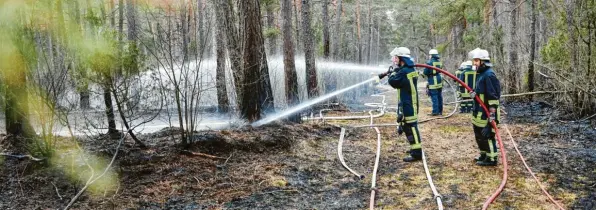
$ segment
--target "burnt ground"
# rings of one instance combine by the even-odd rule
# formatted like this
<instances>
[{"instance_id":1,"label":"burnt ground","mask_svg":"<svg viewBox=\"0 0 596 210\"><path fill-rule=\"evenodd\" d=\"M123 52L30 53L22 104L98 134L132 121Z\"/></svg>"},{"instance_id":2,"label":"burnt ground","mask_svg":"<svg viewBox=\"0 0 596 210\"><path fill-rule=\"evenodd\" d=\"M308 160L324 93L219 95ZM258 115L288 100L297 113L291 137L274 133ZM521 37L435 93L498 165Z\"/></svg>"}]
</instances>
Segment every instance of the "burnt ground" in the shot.
<instances>
[{"instance_id":1,"label":"burnt ground","mask_svg":"<svg viewBox=\"0 0 596 210\"><path fill-rule=\"evenodd\" d=\"M344 171L336 160L336 140L340 130L337 126L313 124L302 125L292 124L276 124L257 128L244 128L235 130L213 131L198 133L193 137L198 140L189 150L194 153L189 153L177 147L172 139L178 138L170 129L141 138L149 139L150 148L142 150L127 144L121 148L121 154L113 168L120 180L97 195L84 194L73 208L78 209L240 209L275 209L286 208L351 209L364 207L365 199L369 190L364 182L357 182ZM70 180L68 174L58 167L45 166L40 163L30 161L5 158L0 173L0 180L3 184L0 193L0 209L52 209L63 208L82 186L82 182ZM98 155L110 158L117 143L106 140L80 140L86 149ZM193 154L210 154L221 158L210 158ZM369 159L374 155L371 150L363 159ZM99 148L113 148L107 150Z\"/></svg>"},{"instance_id":2,"label":"burnt ground","mask_svg":"<svg viewBox=\"0 0 596 210\"><path fill-rule=\"evenodd\" d=\"M596 209L596 131L593 122L587 121L582 122L558 120L556 116L564 116L558 110L545 103L515 103L508 105L509 122L516 125L512 132L519 133L518 142L520 149L535 172L543 174L542 179L554 179L551 188L554 193L571 192L575 201L567 206L571 209Z\"/></svg>"},{"instance_id":3,"label":"burnt ground","mask_svg":"<svg viewBox=\"0 0 596 210\"><path fill-rule=\"evenodd\" d=\"M372 129L347 129L343 152L348 165L367 177L362 180L356 179L342 167L337 158L337 141L340 131L337 126L367 124L369 120L343 121L327 121L336 125L314 122L299 125L283 123L261 127L201 132L192 137L196 140L187 153L175 145L179 137L170 129L142 137L150 147L146 149L138 149L128 141L123 146L111 172L118 175L114 180L104 182L96 191L84 193L74 205L74 209L367 209L370 197L370 186L375 154L376 134ZM559 115L555 109L544 104L506 104L505 120L529 164L553 196L569 209L594 209L596 197L596 144L594 127L588 123L564 122L557 119ZM446 209L478 209L499 184L502 176L502 166L494 168L476 167L471 160L477 152L468 115L458 114L448 119L431 121L420 125L423 145L436 187L442 195ZM72 171L85 175L87 168L79 164L43 164L28 160L0 158L0 209L62 209L85 183L73 177ZM410 164L400 161L408 147L404 136L398 136L393 127L381 128L383 144L377 181L378 192L375 201L375 209L437 209L427 182L421 162ZM491 207L495 209L555 209L525 170L505 132L501 131L510 165L508 185ZM108 159L113 155L117 142L105 139L80 139L80 143L90 154ZM375 119L376 123L393 123L396 115L389 113L382 117ZM428 99L424 98L420 118L425 119L430 111ZM388 104L394 104L393 93L388 93ZM339 111L329 115L347 115L351 113ZM199 153L212 155L218 158L195 155ZM446 106L446 112L454 107ZM373 103L379 98L370 98Z\"/></svg>"}]
</instances>

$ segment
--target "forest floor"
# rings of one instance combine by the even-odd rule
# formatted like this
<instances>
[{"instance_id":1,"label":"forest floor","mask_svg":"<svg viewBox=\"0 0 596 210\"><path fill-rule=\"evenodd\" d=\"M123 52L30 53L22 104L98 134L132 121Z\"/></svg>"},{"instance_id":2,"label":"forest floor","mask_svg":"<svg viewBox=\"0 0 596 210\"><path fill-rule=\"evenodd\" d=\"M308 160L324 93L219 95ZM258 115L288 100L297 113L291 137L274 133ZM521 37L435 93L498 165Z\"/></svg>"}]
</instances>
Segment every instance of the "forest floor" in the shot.
<instances>
[{"instance_id":1,"label":"forest floor","mask_svg":"<svg viewBox=\"0 0 596 210\"><path fill-rule=\"evenodd\" d=\"M179 138L171 129L141 137L149 144L149 149L139 149L127 141L121 148L112 170L118 175L116 181L106 183L98 193L84 193L74 205L75 209L368 209L376 143L376 133L372 128L347 129L343 149L345 160L350 167L366 175L366 179L358 180L342 167L337 157L337 143L341 126L369 124L368 120L345 120L297 124L280 123L254 128L199 132L193 137L198 141L189 148L194 154L183 151L176 146L174 139ZM502 127L506 124L532 168L551 194L569 209L596 209L596 131L590 123L564 122L557 118L556 110L543 103L515 103L506 105ZM450 118L420 123L423 145L433 179L447 209L478 209L499 185L503 173L501 164L497 167L477 167L472 161L477 152L468 114L457 114ZM0 209L52 209L63 208L82 186L82 181L72 181L62 167L49 167L33 161L0 158ZM382 133L382 146L375 204L377 209L437 209L424 172L422 162L406 163L402 161L408 146L404 136L398 136L394 127L379 128ZM508 185L491 207L495 209L555 209L524 168L503 128L501 134L504 142L510 167ZM81 140L81 144L88 152L110 159L117 144L114 140ZM430 104L427 97L423 96L420 119L429 118ZM375 123L395 123L395 114L389 113L382 117L375 119ZM394 93L387 93L388 104L395 104ZM196 153L210 154L219 158L197 156ZM333 112L328 115L348 115L348 112ZM445 106L445 112L451 112L454 106ZM377 102L379 98L370 98L370 102Z\"/></svg>"}]
</instances>

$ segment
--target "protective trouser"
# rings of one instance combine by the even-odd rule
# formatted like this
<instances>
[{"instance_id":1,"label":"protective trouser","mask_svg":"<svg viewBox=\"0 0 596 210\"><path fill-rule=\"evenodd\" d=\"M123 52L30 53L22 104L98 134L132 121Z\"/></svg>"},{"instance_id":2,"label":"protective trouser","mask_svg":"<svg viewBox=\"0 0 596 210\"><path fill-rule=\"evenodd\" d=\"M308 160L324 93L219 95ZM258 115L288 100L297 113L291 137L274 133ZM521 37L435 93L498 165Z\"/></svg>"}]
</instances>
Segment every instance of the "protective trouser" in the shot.
<instances>
[{"instance_id":1,"label":"protective trouser","mask_svg":"<svg viewBox=\"0 0 596 210\"><path fill-rule=\"evenodd\" d=\"M404 123L402 127L403 130L410 145L410 155L413 157L418 157L418 158L422 156L421 143L421 138L420 133L418 127L418 123L416 122L414 123Z\"/></svg>"},{"instance_id":2,"label":"protective trouser","mask_svg":"<svg viewBox=\"0 0 596 210\"><path fill-rule=\"evenodd\" d=\"M473 109L473 101L469 101L471 102L461 102L460 105L460 112L463 113L471 113ZM462 97L461 100L470 100L473 98L467 97Z\"/></svg>"},{"instance_id":3,"label":"protective trouser","mask_svg":"<svg viewBox=\"0 0 596 210\"><path fill-rule=\"evenodd\" d=\"M486 154L487 160L488 161L497 161L498 153L497 140L496 142L494 130L490 136L491 137L487 138L482 135L482 130L485 128L474 125L473 128L475 136L475 139L478 145L481 154ZM489 126L491 125L487 125L485 126Z\"/></svg>"},{"instance_id":4,"label":"protective trouser","mask_svg":"<svg viewBox=\"0 0 596 210\"><path fill-rule=\"evenodd\" d=\"M443 112L443 103L442 88L437 88L439 89L430 89L430 95L432 102L432 113L435 114L442 114Z\"/></svg>"}]
</instances>

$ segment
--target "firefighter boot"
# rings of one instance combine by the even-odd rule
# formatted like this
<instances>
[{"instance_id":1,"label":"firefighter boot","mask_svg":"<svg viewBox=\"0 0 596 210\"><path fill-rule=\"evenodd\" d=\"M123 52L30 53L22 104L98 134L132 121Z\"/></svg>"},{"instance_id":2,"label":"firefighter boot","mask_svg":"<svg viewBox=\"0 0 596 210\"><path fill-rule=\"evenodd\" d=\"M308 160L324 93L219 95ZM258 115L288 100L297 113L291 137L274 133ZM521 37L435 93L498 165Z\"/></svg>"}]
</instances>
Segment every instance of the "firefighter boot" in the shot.
<instances>
[{"instance_id":1,"label":"firefighter boot","mask_svg":"<svg viewBox=\"0 0 596 210\"><path fill-rule=\"evenodd\" d=\"M421 149L412 149L414 150L410 150L410 155L404 158L403 159L404 162L413 162L422 160L422 158Z\"/></svg>"},{"instance_id":2,"label":"firefighter boot","mask_svg":"<svg viewBox=\"0 0 596 210\"><path fill-rule=\"evenodd\" d=\"M477 160L476 165L481 166L496 166L497 164L497 162L496 157L494 160L490 160L490 157L489 159L488 157L483 160L478 161Z\"/></svg>"},{"instance_id":3,"label":"firefighter boot","mask_svg":"<svg viewBox=\"0 0 596 210\"><path fill-rule=\"evenodd\" d=\"M486 157L486 153L482 152L484 153L480 153L480 155L479 155L475 158L474 159L475 162L481 161L485 159L486 159L487 155Z\"/></svg>"}]
</instances>

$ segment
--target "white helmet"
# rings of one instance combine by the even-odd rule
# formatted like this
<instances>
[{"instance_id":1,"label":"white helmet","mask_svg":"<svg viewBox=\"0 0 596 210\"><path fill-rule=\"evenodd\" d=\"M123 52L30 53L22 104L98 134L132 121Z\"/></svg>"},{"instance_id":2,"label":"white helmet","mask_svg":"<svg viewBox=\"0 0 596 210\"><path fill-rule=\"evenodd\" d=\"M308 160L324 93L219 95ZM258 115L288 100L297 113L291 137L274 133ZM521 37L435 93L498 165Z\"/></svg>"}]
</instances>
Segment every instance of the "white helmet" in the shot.
<instances>
[{"instance_id":1,"label":"white helmet","mask_svg":"<svg viewBox=\"0 0 596 210\"><path fill-rule=\"evenodd\" d=\"M490 60L489 52L486 50L478 48L477 48L473 50L469 53L469 55L471 58L472 59L478 59L488 61Z\"/></svg>"},{"instance_id":2,"label":"white helmet","mask_svg":"<svg viewBox=\"0 0 596 210\"><path fill-rule=\"evenodd\" d=\"M439 54L437 50L435 49L431 49L429 52L430 55L438 55Z\"/></svg>"},{"instance_id":3,"label":"white helmet","mask_svg":"<svg viewBox=\"0 0 596 210\"><path fill-rule=\"evenodd\" d=\"M473 50L468 53L468 58L471 60L473 60L474 54L478 51L483 49L477 48Z\"/></svg>"},{"instance_id":4,"label":"white helmet","mask_svg":"<svg viewBox=\"0 0 596 210\"><path fill-rule=\"evenodd\" d=\"M460 65L459 69L466 69L467 67L467 62L462 62Z\"/></svg>"},{"instance_id":5,"label":"white helmet","mask_svg":"<svg viewBox=\"0 0 596 210\"><path fill-rule=\"evenodd\" d=\"M465 62L464 62L466 66L470 67L473 66L473 62L471 61L467 61Z\"/></svg>"},{"instance_id":6,"label":"white helmet","mask_svg":"<svg viewBox=\"0 0 596 210\"><path fill-rule=\"evenodd\" d=\"M396 47L390 54L391 56L404 57L410 58L410 50L408 48L404 47Z\"/></svg>"}]
</instances>

